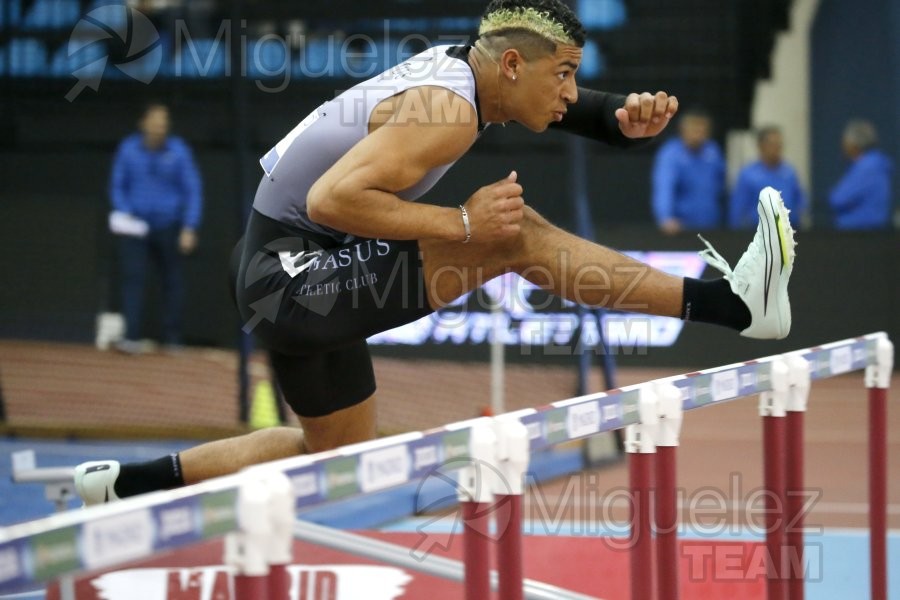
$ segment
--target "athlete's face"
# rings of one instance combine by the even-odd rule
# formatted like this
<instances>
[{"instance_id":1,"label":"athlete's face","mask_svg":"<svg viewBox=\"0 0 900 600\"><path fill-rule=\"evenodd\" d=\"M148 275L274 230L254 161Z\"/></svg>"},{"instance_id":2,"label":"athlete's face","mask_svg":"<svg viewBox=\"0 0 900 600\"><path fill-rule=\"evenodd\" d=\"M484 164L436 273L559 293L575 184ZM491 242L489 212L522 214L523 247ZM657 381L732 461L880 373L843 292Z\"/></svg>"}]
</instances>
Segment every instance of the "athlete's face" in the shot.
<instances>
[{"instance_id":1,"label":"athlete's face","mask_svg":"<svg viewBox=\"0 0 900 600\"><path fill-rule=\"evenodd\" d=\"M580 64L583 52L580 47L565 45L557 45L556 53L551 54L522 63L522 67L514 84L518 88L519 109L516 115L516 120L533 131L538 132L544 131L550 123L562 121L569 105L577 101L577 93L575 74Z\"/></svg>"}]
</instances>

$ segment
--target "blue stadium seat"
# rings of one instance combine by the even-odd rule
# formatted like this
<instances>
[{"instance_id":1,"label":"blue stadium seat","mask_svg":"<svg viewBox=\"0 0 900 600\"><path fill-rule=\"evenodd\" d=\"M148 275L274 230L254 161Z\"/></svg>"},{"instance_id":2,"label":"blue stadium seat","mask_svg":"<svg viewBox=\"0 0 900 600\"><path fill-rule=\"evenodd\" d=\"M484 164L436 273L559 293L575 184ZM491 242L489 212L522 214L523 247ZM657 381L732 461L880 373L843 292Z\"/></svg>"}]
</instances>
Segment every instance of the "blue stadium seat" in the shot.
<instances>
[{"instance_id":1,"label":"blue stadium seat","mask_svg":"<svg viewBox=\"0 0 900 600\"><path fill-rule=\"evenodd\" d=\"M588 40L584 45L582 61L577 74L577 78L590 79L596 79L604 75L606 68L606 61L604 56L597 43L592 40Z\"/></svg>"},{"instance_id":2,"label":"blue stadium seat","mask_svg":"<svg viewBox=\"0 0 900 600\"><path fill-rule=\"evenodd\" d=\"M30 30L38 30L51 28L51 23L53 16L53 7L50 0L37 0L32 6L30 10L26 13L22 22L22 28Z\"/></svg>"},{"instance_id":3,"label":"blue stadium seat","mask_svg":"<svg viewBox=\"0 0 900 600\"><path fill-rule=\"evenodd\" d=\"M300 54L299 60L294 61L293 72L294 77L322 78L345 77L344 60L342 56L342 44L333 35L323 38L316 38L308 39Z\"/></svg>"},{"instance_id":4,"label":"blue stadium seat","mask_svg":"<svg viewBox=\"0 0 900 600\"><path fill-rule=\"evenodd\" d=\"M195 78L220 78L224 76L228 50L226 43L222 40L202 38L189 40L182 43L180 55L174 56L175 63L173 73L176 77Z\"/></svg>"},{"instance_id":5,"label":"blue stadium seat","mask_svg":"<svg viewBox=\"0 0 900 600\"><path fill-rule=\"evenodd\" d=\"M10 41L8 50L10 54L10 75L18 77L32 77L49 76L47 61L47 51L44 43L40 40L32 38L15 38Z\"/></svg>"},{"instance_id":6,"label":"blue stadium seat","mask_svg":"<svg viewBox=\"0 0 900 600\"><path fill-rule=\"evenodd\" d=\"M587 30L606 30L619 27L627 21L627 13L623 0L579 0L577 12L579 18Z\"/></svg>"},{"instance_id":7,"label":"blue stadium seat","mask_svg":"<svg viewBox=\"0 0 900 600\"><path fill-rule=\"evenodd\" d=\"M122 6L124 3L120 0L97 0L91 6L86 15L98 9L102 9L92 16L108 26L118 30L123 27L127 26L126 12L114 7Z\"/></svg>"},{"instance_id":8,"label":"blue stadium seat","mask_svg":"<svg viewBox=\"0 0 900 600\"><path fill-rule=\"evenodd\" d=\"M382 39L375 39L367 37L357 39L353 35L343 42L340 49L341 63L341 70L352 78L365 79L383 71L384 56L387 51L386 45ZM353 43L348 43L353 39Z\"/></svg>"},{"instance_id":9,"label":"blue stadium seat","mask_svg":"<svg viewBox=\"0 0 900 600\"><path fill-rule=\"evenodd\" d=\"M62 45L53 56L50 66L50 75L54 77L66 77L71 75L76 71L89 65L89 69L84 72L84 76L102 75L107 62L96 62L106 56L107 49L103 43L96 43L85 46L71 56L68 55L67 45Z\"/></svg>"},{"instance_id":10,"label":"blue stadium seat","mask_svg":"<svg viewBox=\"0 0 900 600\"><path fill-rule=\"evenodd\" d=\"M22 28L30 30L36 30L59 29L71 27L76 23L80 16L80 8L78 0L36 0L22 21Z\"/></svg>"},{"instance_id":11,"label":"blue stadium seat","mask_svg":"<svg viewBox=\"0 0 900 600\"><path fill-rule=\"evenodd\" d=\"M0 4L0 27L11 27L19 25L21 18L21 0L3 0ZM9 17L9 21L7 24L7 12Z\"/></svg>"},{"instance_id":12,"label":"blue stadium seat","mask_svg":"<svg viewBox=\"0 0 900 600\"><path fill-rule=\"evenodd\" d=\"M128 3L123 0L94 0L91 4L89 10L92 10L101 6L112 5L123 5Z\"/></svg>"},{"instance_id":13,"label":"blue stadium seat","mask_svg":"<svg viewBox=\"0 0 900 600\"><path fill-rule=\"evenodd\" d=\"M291 67L291 57L289 49L281 38L274 37L261 40L253 40L248 43L246 59L247 76L253 78L282 78Z\"/></svg>"},{"instance_id":14,"label":"blue stadium seat","mask_svg":"<svg viewBox=\"0 0 900 600\"><path fill-rule=\"evenodd\" d=\"M444 17L436 20L436 27L439 31L451 33L465 33L473 35L477 33L480 17Z\"/></svg>"},{"instance_id":15,"label":"blue stadium seat","mask_svg":"<svg viewBox=\"0 0 900 600\"><path fill-rule=\"evenodd\" d=\"M426 31L429 26L429 20L425 18L392 18L389 23L390 29L390 33L414 33Z\"/></svg>"},{"instance_id":16,"label":"blue stadium seat","mask_svg":"<svg viewBox=\"0 0 900 600\"><path fill-rule=\"evenodd\" d=\"M74 25L82 15L80 9L80 4L79 0L57 0L55 22L55 26L59 28L68 28Z\"/></svg>"}]
</instances>

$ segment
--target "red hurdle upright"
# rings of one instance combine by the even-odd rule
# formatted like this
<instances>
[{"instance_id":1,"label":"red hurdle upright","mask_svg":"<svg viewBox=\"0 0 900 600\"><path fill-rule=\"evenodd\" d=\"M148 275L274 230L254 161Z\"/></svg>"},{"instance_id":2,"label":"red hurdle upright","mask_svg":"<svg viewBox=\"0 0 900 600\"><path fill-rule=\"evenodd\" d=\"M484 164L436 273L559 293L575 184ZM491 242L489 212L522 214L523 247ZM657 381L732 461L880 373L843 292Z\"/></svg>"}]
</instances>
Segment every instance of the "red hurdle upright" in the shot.
<instances>
[{"instance_id":1,"label":"red hurdle upright","mask_svg":"<svg viewBox=\"0 0 900 600\"><path fill-rule=\"evenodd\" d=\"M765 523L766 545L768 561L767 568L767 600L787 600L787 587L783 572L784 564L786 485L785 471L786 409L789 391L789 370L785 361L781 358L771 361L771 376L772 390L760 394L759 412L763 420L763 441L765 504L766 519Z\"/></svg>"},{"instance_id":2,"label":"red hurdle upright","mask_svg":"<svg viewBox=\"0 0 900 600\"><path fill-rule=\"evenodd\" d=\"M875 352L876 364L866 367L865 384L868 389L869 415L869 461L870 465L869 484L871 600L887 600L887 424L887 393L892 372L894 353L893 345L887 338L881 338L876 341Z\"/></svg>"}]
</instances>

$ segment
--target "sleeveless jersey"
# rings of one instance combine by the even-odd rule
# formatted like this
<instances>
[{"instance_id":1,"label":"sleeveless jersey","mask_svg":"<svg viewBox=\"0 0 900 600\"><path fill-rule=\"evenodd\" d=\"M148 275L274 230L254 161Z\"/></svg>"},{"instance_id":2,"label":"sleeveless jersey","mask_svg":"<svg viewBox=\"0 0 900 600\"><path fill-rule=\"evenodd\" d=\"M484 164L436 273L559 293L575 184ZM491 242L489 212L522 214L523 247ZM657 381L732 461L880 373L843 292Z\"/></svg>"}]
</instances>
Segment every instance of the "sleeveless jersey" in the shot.
<instances>
[{"instance_id":1,"label":"sleeveless jersey","mask_svg":"<svg viewBox=\"0 0 900 600\"><path fill-rule=\"evenodd\" d=\"M468 48L444 45L431 48L384 72L353 87L315 109L259 160L265 174L260 183L253 205L258 212L280 222L305 230L327 235L342 241L352 236L312 222L307 216L306 199L309 189L332 165L368 134L370 116L377 105L384 100L410 89L423 86L436 86L448 89L463 98L478 110L474 75L466 59ZM431 169L419 182L396 194L405 200L415 200L431 189L454 163Z\"/></svg>"}]
</instances>

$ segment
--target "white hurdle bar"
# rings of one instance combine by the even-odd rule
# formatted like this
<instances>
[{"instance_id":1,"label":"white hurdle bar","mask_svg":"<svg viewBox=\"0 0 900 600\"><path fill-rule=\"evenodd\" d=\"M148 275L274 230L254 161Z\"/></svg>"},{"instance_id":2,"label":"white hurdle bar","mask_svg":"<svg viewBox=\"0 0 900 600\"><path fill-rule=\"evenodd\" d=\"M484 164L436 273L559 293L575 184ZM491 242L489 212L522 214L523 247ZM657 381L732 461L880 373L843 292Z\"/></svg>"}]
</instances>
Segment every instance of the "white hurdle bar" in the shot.
<instances>
[{"instance_id":1,"label":"white hurdle bar","mask_svg":"<svg viewBox=\"0 0 900 600\"><path fill-rule=\"evenodd\" d=\"M653 432L652 441L641 436L636 448L648 443L673 450L677 442L677 430L658 435L654 430L663 419L677 420L672 408L644 400L652 390L677 388L682 410L691 410L756 394L791 391L776 383L785 355L778 355L560 401L544 407L456 423L425 432L414 432L354 445L319 454L289 458L255 468L286 477L293 495L293 504L273 491L286 482L267 484L265 493L245 490L248 480L259 481L259 474L242 473L167 492L154 493L0 529L0 594L83 570L107 568L200 541L214 534L240 533L236 540L241 552L230 546L229 562L250 578L264 569L258 564L285 560L284 545L280 551L256 547L262 531L286 530L287 508L305 509L348 497L383 490L423 478L447 466L449 470L478 467L517 478L514 463L523 463L518 451L513 452L498 439L499 421L516 421L526 428L530 452L629 426L641 426L640 433ZM870 500L872 547L872 583L874 600L884 600L886 587L886 482L884 417L893 348L885 333L879 332L790 353L796 362L805 361L811 380L865 369L872 416ZM98 553L84 550L87 527L96 536L113 520L117 529L130 528L130 539L143 542L129 553ZM191 510L196 529L170 540L160 536L160 519L168 509ZM45 553L39 566L32 540L57 533L72 541L71 553ZM470 501L485 504L492 501L497 487L479 490L467 489L465 477L458 490ZM261 523L256 517L260 505L278 514ZM513 581L505 572L512 566L501 560L497 581ZM483 592L485 567L475 567L478 588ZM505 589L500 600L515 600L521 589Z\"/></svg>"}]
</instances>

